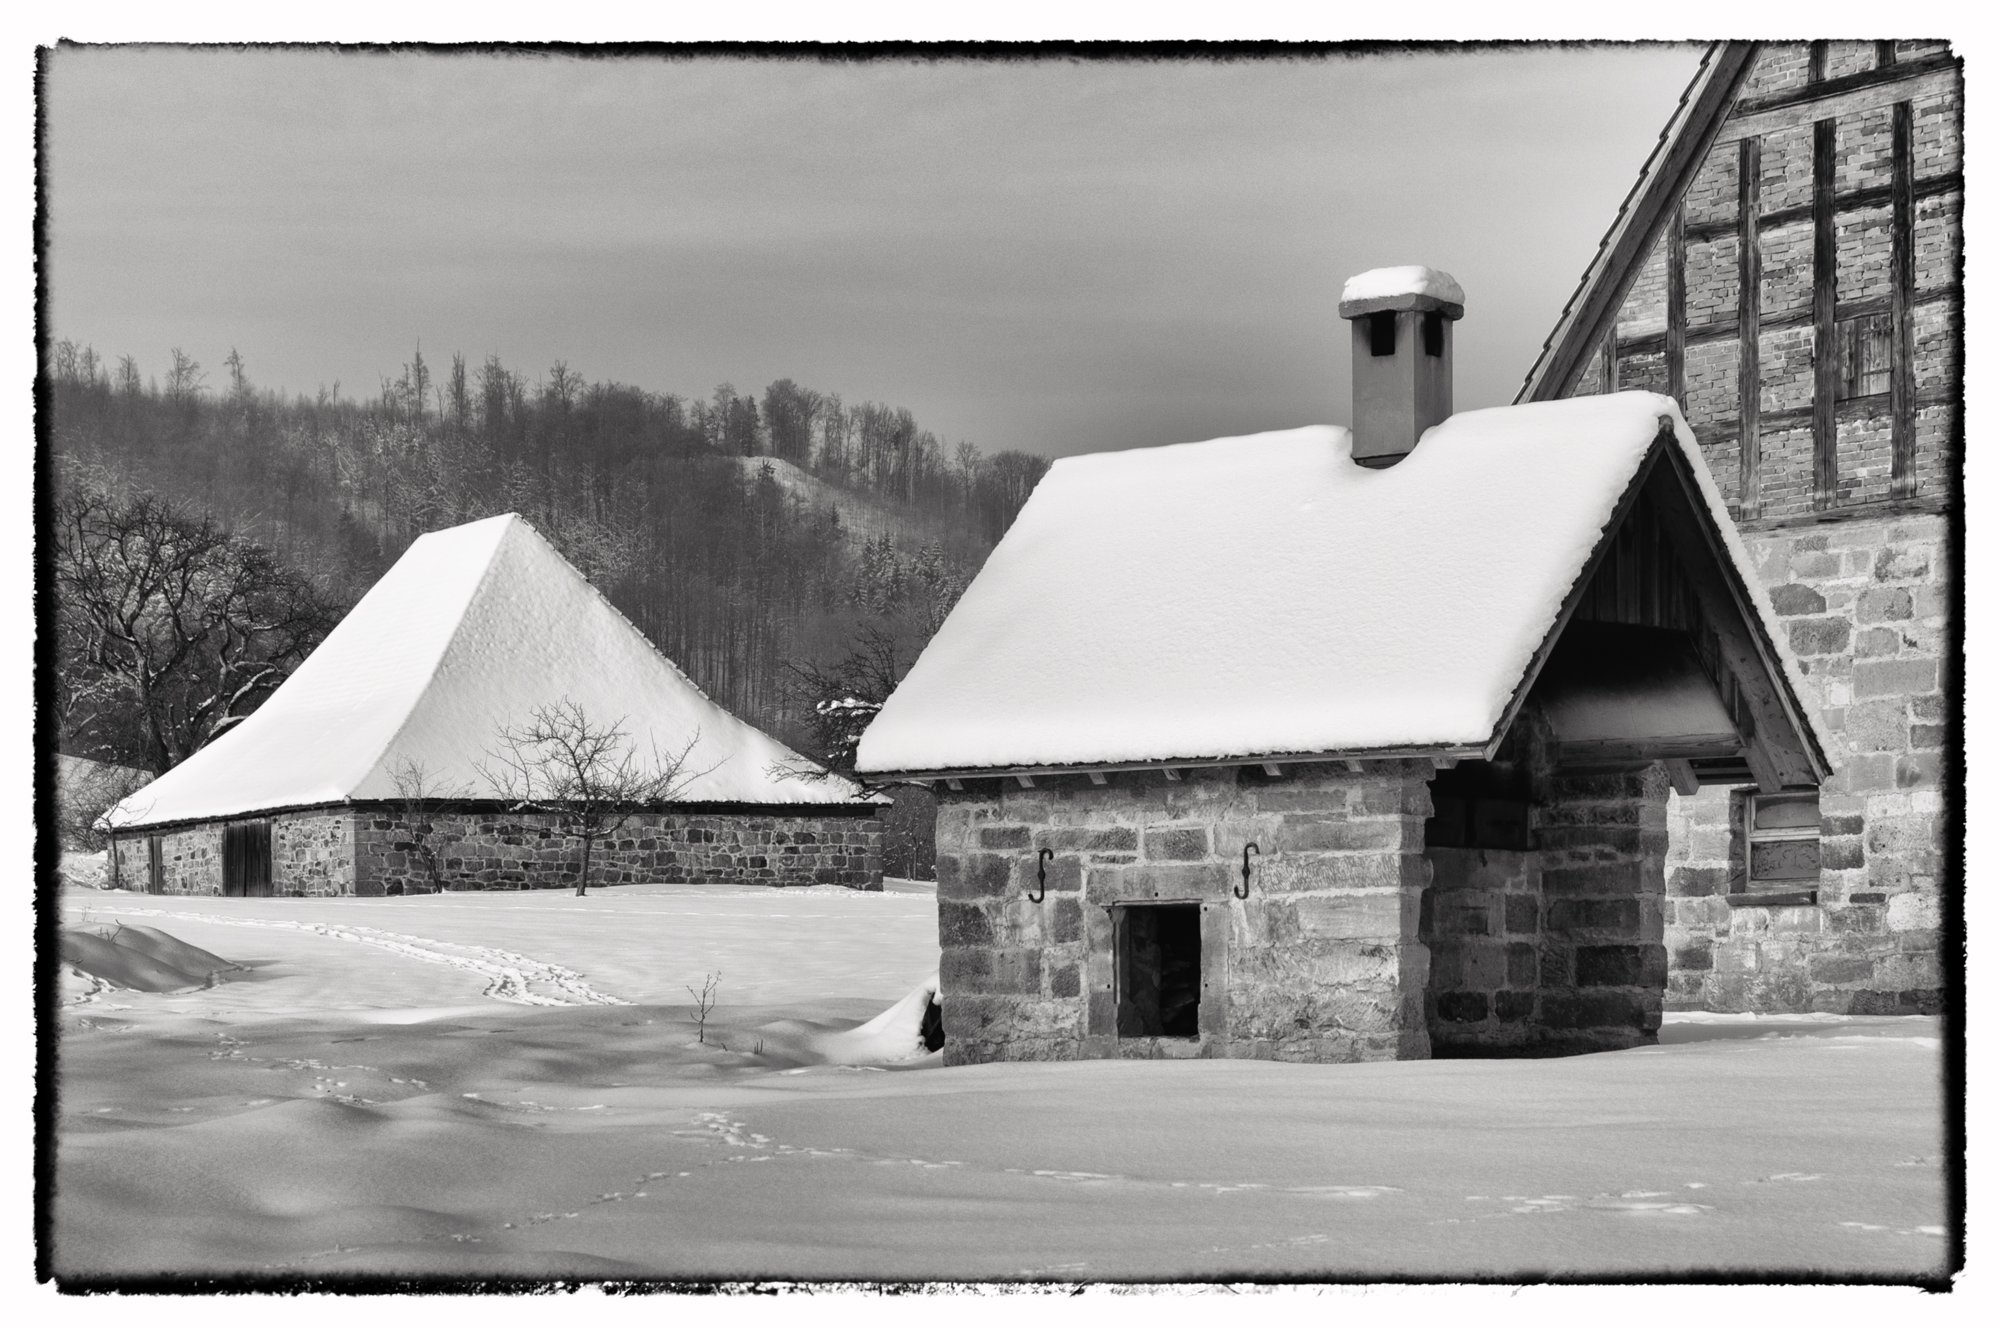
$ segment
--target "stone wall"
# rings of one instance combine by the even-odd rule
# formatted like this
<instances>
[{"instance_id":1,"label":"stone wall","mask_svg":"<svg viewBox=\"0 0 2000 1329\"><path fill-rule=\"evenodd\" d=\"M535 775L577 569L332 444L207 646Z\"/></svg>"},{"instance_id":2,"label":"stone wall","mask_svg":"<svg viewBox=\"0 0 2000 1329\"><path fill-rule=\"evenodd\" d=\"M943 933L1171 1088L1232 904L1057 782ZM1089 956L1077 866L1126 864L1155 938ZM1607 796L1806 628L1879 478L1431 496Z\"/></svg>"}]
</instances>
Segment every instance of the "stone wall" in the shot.
<instances>
[{"instance_id":1,"label":"stone wall","mask_svg":"<svg viewBox=\"0 0 2000 1329\"><path fill-rule=\"evenodd\" d=\"M782 886L832 884L867 890L881 889L881 824L870 814L796 816L764 813L668 813L638 815L596 850L592 883L677 882ZM273 893L278 896L420 894L434 889L415 847L412 819L400 810L363 807L283 813L272 816ZM440 862L445 890L573 887L578 848L561 837L549 816L465 813L424 821ZM222 823L216 821L162 832L163 894L222 894ZM113 851L124 889L144 891L147 883L147 835L129 833L115 837Z\"/></svg>"},{"instance_id":2,"label":"stone wall","mask_svg":"<svg viewBox=\"0 0 2000 1329\"><path fill-rule=\"evenodd\" d=\"M1805 675L1807 697L1828 729L1837 768L1821 791L1821 871L1816 904L1771 907L1731 902L1743 885L1743 846L1730 791L1718 789L1672 803L1667 937L1674 961L1668 1000L1677 1009L1914 1013L1936 1010L1941 982L1938 932L1943 908L1944 756L1949 597L1952 578L1944 517L1912 516L1745 534Z\"/></svg>"},{"instance_id":3,"label":"stone wall","mask_svg":"<svg viewBox=\"0 0 2000 1329\"><path fill-rule=\"evenodd\" d=\"M345 810L283 814L273 818L271 835L273 892L279 896L322 896L352 894L354 887L356 829L354 813Z\"/></svg>"},{"instance_id":4,"label":"stone wall","mask_svg":"<svg viewBox=\"0 0 2000 1329\"><path fill-rule=\"evenodd\" d=\"M1433 1056L1486 1055L1502 1049L1524 1049L1532 1041L1539 985L1543 903L1539 860L1531 851L1481 848L1432 848L1426 852L1432 868L1432 885L1424 898L1420 933L1432 953L1427 1009Z\"/></svg>"},{"instance_id":5,"label":"stone wall","mask_svg":"<svg viewBox=\"0 0 2000 1329\"><path fill-rule=\"evenodd\" d=\"M995 1060L1131 1056L1239 1056L1301 1061L1346 1061L1425 1057L1430 1048L1422 1011L1429 955L1417 937L1418 910L1429 871L1422 852L1429 763L1387 761L1352 772L1332 763L1291 767L1278 779L1235 768L1192 769L1177 783L1158 772L1118 773L1101 787L1074 776L1033 790L994 780L939 794L938 844L941 998L948 1065ZM1186 1039L1117 1037L1113 962L1114 902L1199 901L1202 963L1199 1036ZM1042 848L1053 851L1042 902L1030 900ZM1238 900L1244 846L1254 841L1248 900Z\"/></svg>"},{"instance_id":6,"label":"stone wall","mask_svg":"<svg viewBox=\"0 0 2000 1329\"><path fill-rule=\"evenodd\" d=\"M1812 314L1816 240L1810 215L1770 216L1813 204L1813 126L1775 117L1758 137L1759 272L1758 503L1744 506L1737 376L1740 366L1738 270L1731 241L1739 223L1738 143L1717 144L1680 199L1686 226L1684 408L1806 673L1806 698L1830 728L1836 771L1822 792L1822 870L1817 903L1773 908L1730 903L1744 863L1731 846L1730 792L1718 789L1671 803L1667 940L1671 953L1670 1004L1676 1008L1911 1012L1936 1009L1941 979L1937 937L1949 883L1943 881L1945 727L1953 568L1947 566L1947 509L1959 460L1962 202L1962 82L1933 79L1910 103L1913 200L1911 339L1915 427L1911 483L1903 493L1893 484L1889 392L1833 402L1836 476L1830 503L1815 497L1813 420L1816 364L1839 348L1816 346ZM1892 110L1857 101L1834 109L1834 278L1838 317L1887 309L1895 241L1886 195L1894 179ZM1664 389L1665 239L1645 262L1617 317L1616 386ZM1810 48L1805 42L1766 44L1740 95L1743 101L1802 92L1809 82ZM1826 78L1875 69L1874 43L1828 42ZM1897 62L1946 55L1942 42L1895 42ZM1595 362L1574 392L1600 392L1608 386Z\"/></svg>"},{"instance_id":7,"label":"stone wall","mask_svg":"<svg viewBox=\"0 0 2000 1329\"><path fill-rule=\"evenodd\" d=\"M220 823L209 823L161 832L161 893L177 895L220 895L222 891L222 836ZM112 845L118 889L145 892L149 889L149 864L148 837L144 834L114 835Z\"/></svg>"},{"instance_id":8,"label":"stone wall","mask_svg":"<svg viewBox=\"0 0 2000 1329\"><path fill-rule=\"evenodd\" d=\"M673 882L785 886L830 884L875 891L881 888L881 825L873 815L718 813L639 813L595 849L591 879L594 884ZM434 887L418 848L421 839L433 848L447 890L573 887L580 848L563 837L551 815L478 812L416 818L395 807L356 812L359 894L427 893Z\"/></svg>"},{"instance_id":9,"label":"stone wall","mask_svg":"<svg viewBox=\"0 0 2000 1329\"><path fill-rule=\"evenodd\" d=\"M1421 933L1431 952L1429 1025L1434 1056L1553 1055L1628 1047L1655 1041L1661 1018L1668 961L1663 934L1668 785L1661 767L1625 773L1582 776L1537 771L1531 813L1534 849L1430 848L1433 884L1425 898Z\"/></svg>"}]
</instances>

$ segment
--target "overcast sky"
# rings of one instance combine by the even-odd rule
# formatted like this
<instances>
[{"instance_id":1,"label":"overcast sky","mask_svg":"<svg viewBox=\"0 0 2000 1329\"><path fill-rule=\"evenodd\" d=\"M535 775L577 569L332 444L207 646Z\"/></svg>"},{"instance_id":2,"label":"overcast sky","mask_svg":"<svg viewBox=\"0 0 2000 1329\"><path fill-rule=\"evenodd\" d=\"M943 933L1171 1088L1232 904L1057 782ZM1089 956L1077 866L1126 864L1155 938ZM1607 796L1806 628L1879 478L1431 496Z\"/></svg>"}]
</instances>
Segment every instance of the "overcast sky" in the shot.
<instances>
[{"instance_id":1,"label":"overcast sky","mask_svg":"<svg viewBox=\"0 0 2000 1329\"><path fill-rule=\"evenodd\" d=\"M456 349L475 365L490 352L534 380L559 358L586 376L704 397L723 380L751 392L776 379L908 407L945 441L1060 454L1347 420L1347 335L1335 311L1343 278L1371 266L1422 262L1452 271L1468 295L1455 349L1459 409L1509 401L1697 64L1699 47L1605 47L1275 61L849 63L137 50L64 50L51 57L44 105L51 330L160 374L174 345L197 357L217 384L231 346L260 386L371 395L418 346L440 370Z\"/></svg>"}]
</instances>

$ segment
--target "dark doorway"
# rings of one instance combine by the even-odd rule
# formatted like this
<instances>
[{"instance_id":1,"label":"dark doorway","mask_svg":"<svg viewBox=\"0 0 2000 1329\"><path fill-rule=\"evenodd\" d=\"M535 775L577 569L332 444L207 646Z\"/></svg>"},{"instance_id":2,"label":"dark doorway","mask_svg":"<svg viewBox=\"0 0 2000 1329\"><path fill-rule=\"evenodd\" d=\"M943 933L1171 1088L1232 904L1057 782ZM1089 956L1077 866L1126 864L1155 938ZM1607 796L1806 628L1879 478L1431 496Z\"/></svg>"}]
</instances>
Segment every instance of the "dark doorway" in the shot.
<instances>
[{"instance_id":1,"label":"dark doorway","mask_svg":"<svg viewBox=\"0 0 2000 1329\"><path fill-rule=\"evenodd\" d=\"M228 896L248 896L267 897L273 895L270 824L267 820L225 825L223 839L223 895Z\"/></svg>"},{"instance_id":2,"label":"dark doorway","mask_svg":"<svg viewBox=\"0 0 2000 1329\"><path fill-rule=\"evenodd\" d=\"M147 894L162 894L164 889L163 882L162 852L161 836L150 834L147 838L148 866L147 880L145 889Z\"/></svg>"},{"instance_id":3,"label":"dark doorway","mask_svg":"<svg viewBox=\"0 0 2000 1329\"><path fill-rule=\"evenodd\" d=\"M1120 905L1115 911L1117 994L1117 1030L1119 1037L1158 1037L1193 1038L1198 1036L1201 977L1201 925L1199 904Z\"/></svg>"}]
</instances>

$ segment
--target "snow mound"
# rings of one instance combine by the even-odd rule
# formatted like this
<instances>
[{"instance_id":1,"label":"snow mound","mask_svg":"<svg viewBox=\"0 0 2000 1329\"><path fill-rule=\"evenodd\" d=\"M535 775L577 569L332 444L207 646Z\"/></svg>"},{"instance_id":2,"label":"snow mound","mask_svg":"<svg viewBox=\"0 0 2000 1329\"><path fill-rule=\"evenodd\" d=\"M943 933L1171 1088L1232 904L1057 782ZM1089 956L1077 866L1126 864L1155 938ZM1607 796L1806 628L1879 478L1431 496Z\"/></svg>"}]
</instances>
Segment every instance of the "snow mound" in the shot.
<instances>
[{"instance_id":1,"label":"snow mound","mask_svg":"<svg viewBox=\"0 0 2000 1329\"><path fill-rule=\"evenodd\" d=\"M178 992L208 986L219 975L238 970L239 966L154 928L115 923L65 927L61 934L61 960L86 977L114 987L154 993Z\"/></svg>"},{"instance_id":2,"label":"snow mound","mask_svg":"<svg viewBox=\"0 0 2000 1329\"><path fill-rule=\"evenodd\" d=\"M1412 295L1426 296L1448 304L1464 305L1464 294L1456 280L1448 273L1422 265L1405 265L1372 269L1349 278L1344 284L1341 299L1342 304Z\"/></svg>"},{"instance_id":3,"label":"snow mound","mask_svg":"<svg viewBox=\"0 0 2000 1329\"><path fill-rule=\"evenodd\" d=\"M933 973L922 985L876 1017L852 1029L809 1036L801 1050L821 1062L833 1065L859 1065L910 1062L932 1055L924 1036L925 1016L935 1001L940 979Z\"/></svg>"},{"instance_id":4,"label":"snow mound","mask_svg":"<svg viewBox=\"0 0 2000 1329\"><path fill-rule=\"evenodd\" d=\"M108 888L107 869L107 852L102 850L92 853L64 852L61 857L58 871L66 888L101 890Z\"/></svg>"}]
</instances>

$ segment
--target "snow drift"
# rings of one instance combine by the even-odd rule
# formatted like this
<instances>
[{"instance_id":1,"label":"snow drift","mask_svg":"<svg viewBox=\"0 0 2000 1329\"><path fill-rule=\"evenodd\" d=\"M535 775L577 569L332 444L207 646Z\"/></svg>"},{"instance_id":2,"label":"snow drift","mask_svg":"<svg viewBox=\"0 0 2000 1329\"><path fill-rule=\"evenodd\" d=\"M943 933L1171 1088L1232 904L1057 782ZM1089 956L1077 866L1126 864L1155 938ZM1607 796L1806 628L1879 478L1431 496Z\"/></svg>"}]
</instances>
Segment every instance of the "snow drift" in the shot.
<instances>
[{"instance_id":1,"label":"snow drift","mask_svg":"<svg viewBox=\"0 0 2000 1329\"><path fill-rule=\"evenodd\" d=\"M113 987L153 993L178 992L208 986L219 976L241 970L241 966L184 942L158 929L115 922L66 927L61 932L61 960L81 975Z\"/></svg>"}]
</instances>

